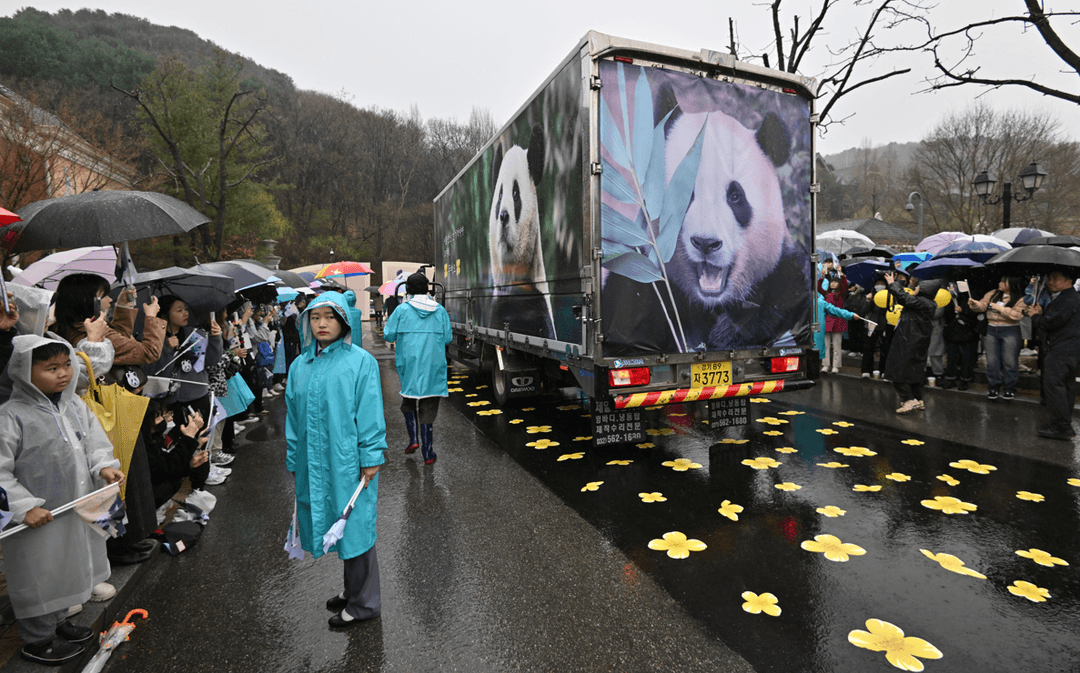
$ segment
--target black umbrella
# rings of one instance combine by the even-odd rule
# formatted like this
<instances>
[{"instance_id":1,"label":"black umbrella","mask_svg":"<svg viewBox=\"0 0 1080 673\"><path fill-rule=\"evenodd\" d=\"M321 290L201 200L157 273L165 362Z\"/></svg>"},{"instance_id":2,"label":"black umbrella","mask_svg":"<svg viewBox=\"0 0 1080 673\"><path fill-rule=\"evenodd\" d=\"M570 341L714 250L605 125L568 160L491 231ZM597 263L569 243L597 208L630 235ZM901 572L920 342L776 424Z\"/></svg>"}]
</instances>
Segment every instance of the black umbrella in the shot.
<instances>
[{"instance_id":1,"label":"black umbrella","mask_svg":"<svg viewBox=\"0 0 1080 673\"><path fill-rule=\"evenodd\" d=\"M256 264L264 268L278 278L283 284L296 289L310 289L309 285L310 281L305 280L301 275L295 272L286 270L272 269L264 263L257 260L249 259L230 260L230 261L241 262L252 264Z\"/></svg>"},{"instance_id":2,"label":"black umbrella","mask_svg":"<svg viewBox=\"0 0 1080 673\"><path fill-rule=\"evenodd\" d=\"M1022 244L1025 246L1042 245L1066 247L1066 248L1080 246L1080 238L1073 236L1041 236L1031 239Z\"/></svg>"},{"instance_id":3,"label":"black umbrella","mask_svg":"<svg viewBox=\"0 0 1080 673\"><path fill-rule=\"evenodd\" d=\"M160 270L136 274L134 284L139 292L139 301L146 303L150 296L174 295L180 297L195 312L201 315L221 309L233 301L235 283L231 277L211 272L183 269L176 266ZM117 296L123 288L119 283L113 286L112 295Z\"/></svg>"},{"instance_id":4,"label":"black umbrella","mask_svg":"<svg viewBox=\"0 0 1080 673\"><path fill-rule=\"evenodd\" d=\"M985 266L1006 275L1014 275L1047 274L1055 270L1065 268L1080 269L1080 251L1053 245L1024 245L1003 252L985 262Z\"/></svg>"},{"instance_id":5,"label":"black umbrella","mask_svg":"<svg viewBox=\"0 0 1080 673\"><path fill-rule=\"evenodd\" d=\"M17 240L8 243L10 252L14 253L57 248L68 248L109 245L147 238L185 233L211 220L192 207L170 196L153 192L117 191L94 191L35 202L21 209L18 214L24 221L4 229L16 227Z\"/></svg>"},{"instance_id":6,"label":"black umbrella","mask_svg":"<svg viewBox=\"0 0 1080 673\"><path fill-rule=\"evenodd\" d=\"M237 292L256 286L263 285L276 281L277 277L268 269L256 263L232 260L224 261L203 263L190 268L190 271L198 273L205 271L227 276L234 280Z\"/></svg>"},{"instance_id":7,"label":"black umbrella","mask_svg":"<svg viewBox=\"0 0 1080 673\"><path fill-rule=\"evenodd\" d=\"M898 251L888 246L882 245L877 245L872 248L853 248L846 253L848 257L881 257L890 258L898 253Z\"/></svg>"}]
</instances>

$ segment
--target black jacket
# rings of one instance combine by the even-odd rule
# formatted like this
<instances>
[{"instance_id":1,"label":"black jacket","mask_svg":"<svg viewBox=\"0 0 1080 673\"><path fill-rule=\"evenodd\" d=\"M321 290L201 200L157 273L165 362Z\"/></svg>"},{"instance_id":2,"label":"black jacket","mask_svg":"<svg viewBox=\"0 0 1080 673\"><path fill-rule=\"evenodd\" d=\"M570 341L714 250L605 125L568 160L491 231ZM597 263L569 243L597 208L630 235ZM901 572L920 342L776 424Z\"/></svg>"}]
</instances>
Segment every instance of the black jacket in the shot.
<instances>
[{"instance_id":1,"label":"black jacket","mask_svg":"<svg viewBox=\"0 0 1080 673\"><path fill-rule=\"evenodd\" d=\"M1057 355L1080 355L1080 295L1071 287L1063 291L1046 306L1039 322L1039 326L1045 333L1049 350Z\"/></svg>"},{"instance_id":2,"label":"black jacket","mask_svg":"<svg viewBox=\"0 0 1080 673\"><path fill-rule=\"evenodd\" d=\"M919 295L911 295L906 293L902 284L895 282L889 286L890 294L896 303L903 307L889 349L884 376L891 381L903 383L923 383L926 379L926 362L933 328L932 321L937 305L933 299Z\"/></svg>"}]
</instances>

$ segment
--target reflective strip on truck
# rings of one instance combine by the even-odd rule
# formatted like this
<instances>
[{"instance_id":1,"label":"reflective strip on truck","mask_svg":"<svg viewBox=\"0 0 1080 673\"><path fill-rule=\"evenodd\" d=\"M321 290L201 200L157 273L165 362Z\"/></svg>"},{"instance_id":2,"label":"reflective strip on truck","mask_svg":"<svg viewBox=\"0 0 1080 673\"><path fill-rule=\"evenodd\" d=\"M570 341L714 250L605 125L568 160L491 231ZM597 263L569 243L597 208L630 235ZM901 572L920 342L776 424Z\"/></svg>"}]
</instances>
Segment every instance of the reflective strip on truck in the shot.
<instances>
[{"instance_id":1,"label":"reflective strip on truck","mask_svg":"<svg viewBox=\"0 0 1080 673\"><path fill-rule=\"evenodd\" d=\"M615 408L620 409L687 402L780 392L784 390L786 380L772 380L722 386L691 388L619 395L614 398Z\"/></svg>"}]
</instances>

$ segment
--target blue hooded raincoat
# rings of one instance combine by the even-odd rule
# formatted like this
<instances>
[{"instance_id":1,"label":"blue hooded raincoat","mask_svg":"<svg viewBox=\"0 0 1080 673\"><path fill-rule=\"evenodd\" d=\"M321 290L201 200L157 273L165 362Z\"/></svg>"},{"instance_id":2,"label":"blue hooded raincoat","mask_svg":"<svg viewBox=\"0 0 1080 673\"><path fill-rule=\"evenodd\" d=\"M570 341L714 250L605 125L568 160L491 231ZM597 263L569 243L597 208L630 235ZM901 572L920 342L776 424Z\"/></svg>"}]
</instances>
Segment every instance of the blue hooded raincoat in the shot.
<instances>
[{"instance_id":1,"label":"blue hooded raincoat","mask_svg":"<svg viewBox=\"0 0 1080 673\"><path fill-rule=\"evenodd\" d=\"M386 442L380 379L376 359L352 342L352 314L344 295L327 291L310 304L300 316L303 349L290 370L285 394L287 405L286 432L287 447L286 468L295 475L298 522L302 548L317 557L323 555L322 537L339 518L360 481L362 468L383 465ZM376 508L378 481L377 475L358 497L342 538L332 549L343 559L355 558L373 547L376 540ZM310 329L309 314L313 309L330 305L351 329L336 341L316 354L317 344Z\"/></svg>"},{"instance_id":2,"label":"blue hooded raincoat","mask_svg":"<svg viewBox=\"0 0 1080 673\"><path fill-rule=\"evenodd\" d=\"M391 316L384 330L384 339L389 342L396 342L396 367L400 378L401 395L407 398L448 397L446 347L453 338L447 311L430 297L417 295L400 305Z\"/></svg>"}]
</instances>

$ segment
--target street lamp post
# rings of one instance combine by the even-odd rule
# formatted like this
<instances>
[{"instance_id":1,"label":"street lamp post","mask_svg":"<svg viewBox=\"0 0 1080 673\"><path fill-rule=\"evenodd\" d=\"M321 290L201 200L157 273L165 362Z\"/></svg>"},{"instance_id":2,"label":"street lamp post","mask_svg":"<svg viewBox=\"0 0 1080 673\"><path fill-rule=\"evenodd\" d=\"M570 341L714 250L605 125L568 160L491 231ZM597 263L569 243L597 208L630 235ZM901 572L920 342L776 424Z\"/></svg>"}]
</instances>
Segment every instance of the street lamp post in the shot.
<instances>
[{"instance_id":1,"label":"street lamp post","mask_svg":"<svg viewBox=\"0 0 1080 673\"><path fill-rule=\"evenodd\" d=\"M978 174L973 182L974 189L984 204L989 205L1003 204L1003 228L1009 228L1011 224L1011 205L1013 201L1019 203L1033 198L1034 192L1040 188L1044 179L1048 173L1034 161L1020 172L1019 177L1028 196L1013 194L1011 182L1004 182L1002 196L993 198L989 197L998 181L995 175L986 170Z\"/></svg>"},{"instance_id":2,"label":"street lamp post","mask_svg":"<svg viewBox=\"0 0 1080 673\"><path fill-rule=\"evenodd\" d=\"M916 208L912 203L912 198L918 195L919 199L917 218L918 222L918 231L919 241L922 241L924 237L923 224L923 211L924 197L920 192L914 191L909 196L905 209L910 212Z\"/></svg>"}]
</instances>

